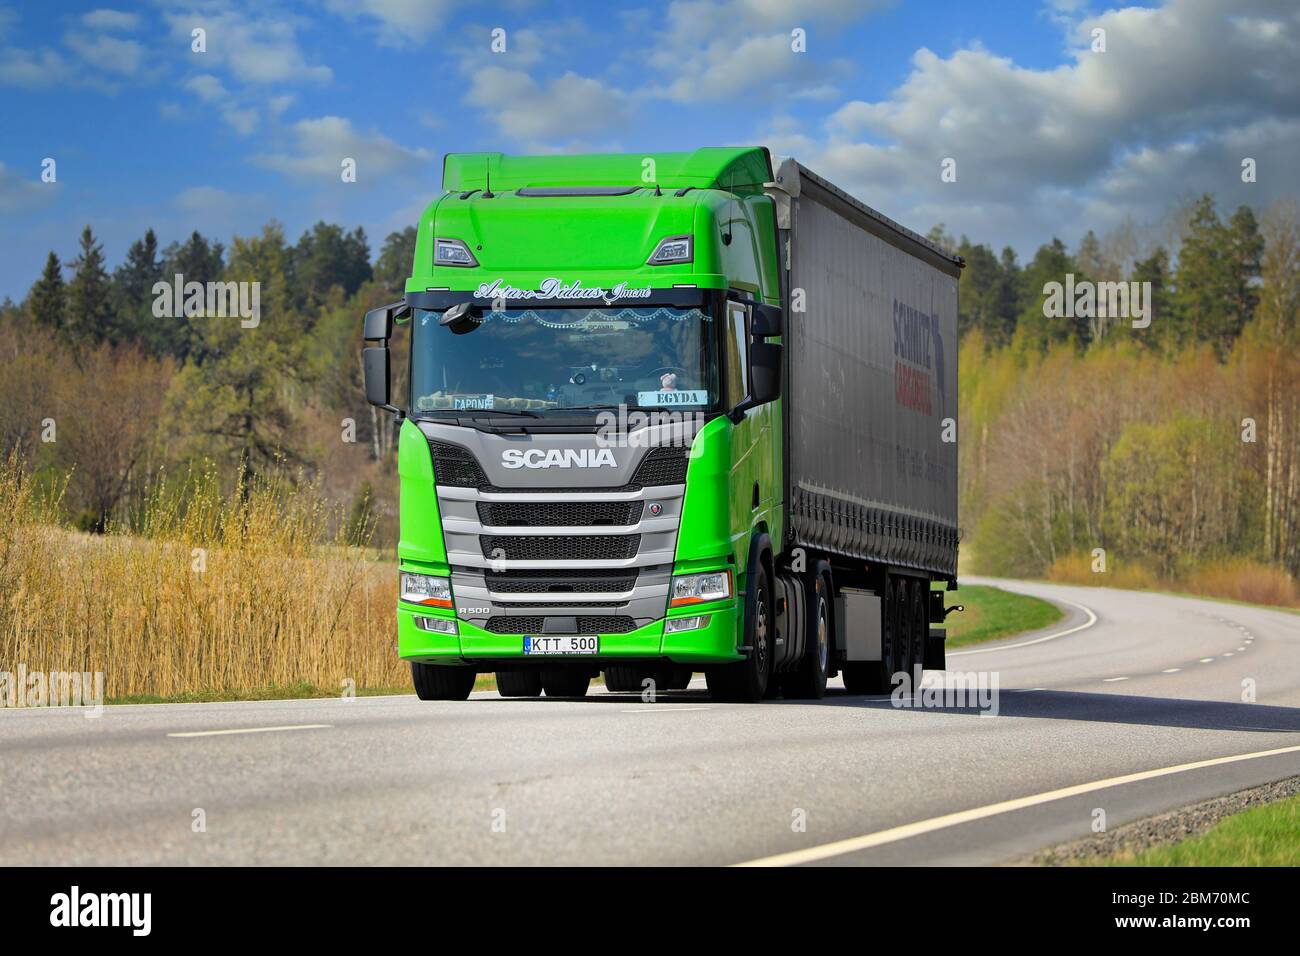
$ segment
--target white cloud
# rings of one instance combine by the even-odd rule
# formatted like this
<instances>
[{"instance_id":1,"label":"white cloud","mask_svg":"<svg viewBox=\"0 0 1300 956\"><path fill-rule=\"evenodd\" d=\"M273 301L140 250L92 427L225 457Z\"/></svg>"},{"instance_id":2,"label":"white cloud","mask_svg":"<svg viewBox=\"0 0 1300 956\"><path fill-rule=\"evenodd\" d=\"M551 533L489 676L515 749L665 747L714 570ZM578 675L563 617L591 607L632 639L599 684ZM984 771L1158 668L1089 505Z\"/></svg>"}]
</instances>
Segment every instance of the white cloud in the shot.
<instances>
[{"instance_id":1,"label":"white cloud","mask_svg":"<svg viewBox=\"0 0 1300 956\"><path fill-rule=\"evenodd\" d=\"M349 120L335 116L297 121L291 128L295 151L256 155L251 162L293 176L331 177L337 182L340 176L342 159L349 158L356 160L358 183L364 183L369 177L408 173L428 166L434 157L428 149L404 147L376 131L363 133L355 129Z\"/></svg>"},{"instance_id":2,"label":"white cloud","mask_svg":"<svg viewBox=\"0 0 1300 956\"><path fill-rule=\"evenodd\" d=\"M327 6L333 12L351 19L366 18L378 22L377 38L382 45L398 47L423 43L445 22L447 15L454 4L451 0L329 0Z\"/></svg>"},{"instance_id":3,"label":"white cloud","mask_svg":"<svg viewBox=\"0 0 1300 956\"><path fill-rule=\"evenodd\" d=\"M205 102L219 102L229 97L229 92L218 78L210 74L201 74L185 80L185 88L192 92Z\"/></svg>"},{"instance_id":4,"label":"white cloud","mask_svg":"<svg viewBox=\"0 0 1300 956\"><path fill-rule=\"evenodd\" d=\"M568 72L548 82L539 82L524 71L497 67L475 69L471 75L471 87L466 97L469 103L483 108L502 134L518 141L549 141L572 138L594 132L607 132L623 123L631 113L628 98L623 92L606 86L595 79Z\"/></svg>"},{"instance_id":5,"label":"white cloud","mask_svg":"<svg viewBox=\"0 0 1300 956\"><path fill-rule=\"evenodd\" d=\"M59 187L58 183L45 183L39 179L39 168L29 176L22 176L17 172L9 169L0 161L0 213L11 214L22 213L41 206L53 200Z\"/></svg>"},{"instance_id":6,"label":"white cloud","mask_svg":"<svg viewBox=\"0 0 1300 956\"><path fill-rule=\"evenodd\" d=\"M772 94L824 98L837 92L834 84L853 71L850 62L826 58L818 54L819 29L832 29L869 14L885 3L847 0L808 0L796 6L776 0L675 0L667 10L668 31L664 41L656 45L648 60L662 75L662 85L651 92L684 102L732 97L757 88ZM805 51L795 52L792 33L796 28L804 30Z\"/></svg>"},{"instance_id":7,"label":"white cloud","mask_svg":"<svg viewBox=\"0 0 1300 956\"><path fill-rule=\"evenodd\" d=\"M251 84L299 82L324 83L333 78L329 66L309 64L297 41L298 21L291 18L276 19L269 16L246 15L230 8L210 7L184 12L169 12L164 15L171 29L172 36L189 46L193 29L200 26L206 30L206 52L190 54L202 62L227 69L239 81Z\"/></svg>"},{"instance_id":8,"label":"white cloud","mask_svg":"<svg viewBox=\"0 0 1300 956\"><path fill-rule=\"evenodd\" d=\"M111 9L102 8L88 12L82 16L81 22L92 30L103 31L128 31L138 29L141 20L137 14L119 11Z\"/></svg>"},{"instance_id":9,"label":"white cloud","mask_svg":"<svg viewBox=\"0 0 1300 956\"><path fill-rule=\"evenodd\" d=\"M64 37L64 43L88 64L103 72L131 76L137 73L143 63L145 51L143 46L135 40L118 38L102 34L89 37L70 30Z\"/></svg>"},{"instance_id":10,"label":"white cloud","mask_svg":"<svg viewBox=\"0 0 1300 956\"><path fill-rule=\"evenodd\" d=\"M914 55L910 76L883 101L852 101L837 109L800 159L874 205L920 229L943 220L951 232L1024 244L1061 231L1065 236L1125 219L1155 222L1190 195L1209 191L1234 204L1249 201L1264 205L1280 193L1300 190L1295 157L1300 154L1300 8L1285 0L1257 0L1249 17L1230 0L1170 0L1160 9L1127 8L1079 18L1060 7L1073 52L1068 63L1051 69L1027 69L975 45L944 57L923 48ZM1260 182L1248 188L1239 180L1242 156L1260 160ZM940 162L949 156L957 161L957 183L940 182ZM1106 53L1089 49L1093 28L1106 29Z\"/></svg>"},{"instance_id":11,"label":"white cloud","mask_svg":"<svg viewBox=\"0 0 1300 956\"><path fill-rule=\"evenodd\" d=\"M32 50L9 48L0 51L0 83L34 89L51 88L61 84L72 72L66 60L57 51L47 48Z\"/></svg>"}]
</instances>

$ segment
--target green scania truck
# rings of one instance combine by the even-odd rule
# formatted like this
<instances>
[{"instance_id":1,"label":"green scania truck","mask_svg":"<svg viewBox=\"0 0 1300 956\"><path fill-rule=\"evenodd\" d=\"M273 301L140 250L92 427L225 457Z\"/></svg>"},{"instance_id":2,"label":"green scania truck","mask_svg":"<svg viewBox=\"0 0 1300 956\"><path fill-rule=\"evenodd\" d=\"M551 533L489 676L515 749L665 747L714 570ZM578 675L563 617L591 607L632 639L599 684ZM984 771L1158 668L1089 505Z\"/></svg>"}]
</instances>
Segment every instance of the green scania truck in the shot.
<instances>
[{"instance_id":1,"label":"green scania truck","mask_svg":"<svg viewBox=\"0 0 1300 956\"><path fill-rule=\"evenodd\" d=\"M421 699L466 699L478 673L494 672L502 696L582 696L601 672L610 691L683 689L700 670L714 699L819 698L837 673L850 693L886 693L896 674L943 666L943 588L957 586L957 290L962 261L868 207L790 158L777 165L764 148L706 148L680 153L520 157L491 153L448 154L441 193L423 213L405 299L365 315L363 363L367 400L399 417L400 506L398 647ZM410 359L399 407L391 394L389 341L409 329Z\"/></svg>"}]
</instances>

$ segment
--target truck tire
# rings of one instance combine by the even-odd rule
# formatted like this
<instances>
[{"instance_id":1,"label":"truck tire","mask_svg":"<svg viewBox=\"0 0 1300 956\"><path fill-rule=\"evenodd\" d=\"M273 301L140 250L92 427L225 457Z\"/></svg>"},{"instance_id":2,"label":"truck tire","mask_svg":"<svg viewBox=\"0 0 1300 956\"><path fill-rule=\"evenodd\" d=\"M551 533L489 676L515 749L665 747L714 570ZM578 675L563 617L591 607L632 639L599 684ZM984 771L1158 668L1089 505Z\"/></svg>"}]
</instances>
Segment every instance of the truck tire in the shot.
<instances>
[{"instance_id":1,"label":"truck tire","mask_svg":"<svg viewBox=\"0 0 1300 956\"><path fill-rule=\"evenodd\" d=\"M542 692L542 684L540 672L532 670L530 671L502 671L496 672L496 681L499 694L503 697L515 698L540 696Z\"/></svg>"},{"instance_id":2,"label":"truck tire","mask_svg":"<svg viewBox=\"0 0 1300 956\"><path fill-rule=\"evenodd\" d=\"M412 662L411 667L414 688L419 699L424 701L439 700L466 700L473 689L477 673L472 667L437 665Z\"/></svg>"},{"instance_id":3,"label":"truck tire","mask_svg":"<svg viewBox=\"0 0 1300 956\"><path fill-rule=\"evenodd\" d=\"M667 672L666 677L662 684L665 689L673 691L687 690L694 674L692 670L685 668L676 668Z\"/></svg>"},{"instance_id":4,"label":"truck tire","mask_svg":"<svg viewBox=\"0 0 1300 956\"><path fill-rule=\"evenodd\" d=\"M925 644L929 626L928 615L928 584L923 582L914 582L912 589L912 598L909 611L909 634L907 670L914 694L919 691L919 676L923 675Z\"/></svg>"},{"instance_id":5,"label":"truck tire","mask_svg":"<svg viewBox=\"0 0 1300 956\"><path fill-rule=\"evenodd\" d=\"M640 668L624 665L605 667L604 674L604 681L607 691L614 693L638 693L642 690L641 681L644 672Z\"/></svg>"},{"instance_id":6,"label":"truck tire","mask_svg":"<svg viewBox=\"0 0 1300 956\"><path fill-rule=\"evenodd\" d=\"M746 593L744 620L744 644L750 649L744 661L706 669L707 686L713 698L720 701L754 703L764 698L771 675L773 648L772 591L766 568L757 559L752 566L756 568Z\"/></svg>"},{"instance_id":7,"label":"truck tire","mask_svg":"<svg viewBox=\"0 0 1300 956\"><path fill-rule=\"evenodd\" d=\"M547 697L563 697L578 698L585 697L588 691L591 679L590 674L583 670L568 669L564 670L544 671L540 673L541 684Z\"/></svg>"},{"instance_id":8,"label":"truck tire","mask_svg":"<svg viewBox=\"0 0 1300 956\"><path fill-rule=\"evenodd\" d=\"M823 562L815 570L814 577L808 582L807 621L805 627L808 642L803 657L794 673L782 678L782 694L788 699L822 699L825 694L830 661L830 653L833 637L828 573Z\"/></svg>"}]
</instances>

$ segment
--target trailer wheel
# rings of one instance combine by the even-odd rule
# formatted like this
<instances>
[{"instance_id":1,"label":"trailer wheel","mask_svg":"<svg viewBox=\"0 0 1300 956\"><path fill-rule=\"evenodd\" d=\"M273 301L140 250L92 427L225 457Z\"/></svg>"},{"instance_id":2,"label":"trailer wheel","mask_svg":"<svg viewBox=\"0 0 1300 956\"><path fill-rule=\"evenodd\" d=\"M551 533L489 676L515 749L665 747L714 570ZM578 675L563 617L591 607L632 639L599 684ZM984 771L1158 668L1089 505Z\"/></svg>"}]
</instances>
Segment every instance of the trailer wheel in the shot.
<instances>
[{"instance_id":1,"label":"trailer wheel","mask_svg":"<svg viewBox=\"0 0 1300 956\"><path fill-rule=\"evenodd\" d=\"M535 671L504 671L496 672L496 681L499 694L503 697L539 697L542 692L542 685L540 673Z\"/></svg>"},{"instance_id":2,"label":"trailer wheel","mask_svg":"<svg viewBox=\"0 0 1300 956\"><path fill-rule=\"evenodd\" d=\"M824 698L829 669L832 638L832 625L828 579L820 567L810 583L811 599L807 603L808 616L806 625L807 643L803 657L794 673L782 679L782 687L785 697L793 699L820 699Z\"/></svg>"},{"instance_id":3,"label":"trailer wheel","mask_svg":"<svg viewBox=\"0 0 1300 956\"><path fill-rule=\"evenodd\" d=\"M477 674L473 668L459 666L437 665L412 662L411 667L414 688L419 699L424 701L439 700L466 700L473 689Z\"/></svg>"},{"instance_id":4,"label":"trailer wheel","mask_svg":"<svg viewBox=\"0 0 1300 956\"><path fill-rule=\"evenodd\" d=\"M759 560L752 565L756 570L747 589L744 619L744 642L750 649L744 661L706 669L707 686L713 698L720 701L753 703L763 699L771 676L773 625L771 617L772 599L771 586L766 569Z\"/></svg>"},{"instance_id":5,"label":"trailer wheel","mask_svg":"<svg viewBox=\"0 0 1300 956\"><path fill-rule=\"evenodd\" d=\"M919 678L923 675L925 644L928 633L928 606L927 597L928 585L922 582L915 582L912 588L912 596L909 619L909 634L907 668L909 679L913 681L912 689L914 693L919 692Z\"/></svg>"},{"instance_id":6,"label":"trailer wheel","mask_svg":"<svg viewBox=\"0 0 1300 956\"><path fill-rule=\"evenodd\" d=\"M583 670L572 670L541 671L540 676L540 681L547 697L585 697L589 689L591 678L590 674Z\"/></svg>"}]
</instances>

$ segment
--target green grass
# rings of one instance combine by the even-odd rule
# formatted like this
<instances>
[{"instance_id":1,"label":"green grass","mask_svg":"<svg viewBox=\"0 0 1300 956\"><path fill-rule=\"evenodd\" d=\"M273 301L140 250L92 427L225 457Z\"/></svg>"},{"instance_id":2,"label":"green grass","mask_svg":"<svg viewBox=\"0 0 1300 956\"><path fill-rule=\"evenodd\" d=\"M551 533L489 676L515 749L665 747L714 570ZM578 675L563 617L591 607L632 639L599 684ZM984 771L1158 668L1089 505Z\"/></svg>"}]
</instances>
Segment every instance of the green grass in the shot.
<instances>
[{"instance_id":1,"label":"green grass","mask_svg":"<svg viewBox=\"0 0 1300 956\"><path fill-rule=\"evenodd\" d=\"M965 608L964 612L950 614L946 621L947 636L946 647L950 649L1048 627L1062 618L1062 611L1052 603L1033 597L1013 593L989 586L970 585L945 594L946 605L962 604Z\"/></svg>"},{"instance_id":2,"label":"green grass","mask_svg":"<svg viewBox=\"0 0 1300 956\"><path fill-rule=\"evenodd\" d=\"M1300 865L1300 795L1231 815L1204 833L1186 840L1136 853L1119 854L1091 862L1087 865L1119 866L1188 867L1257 866L1294 867Z\"/></svg>"}]
</instances>

